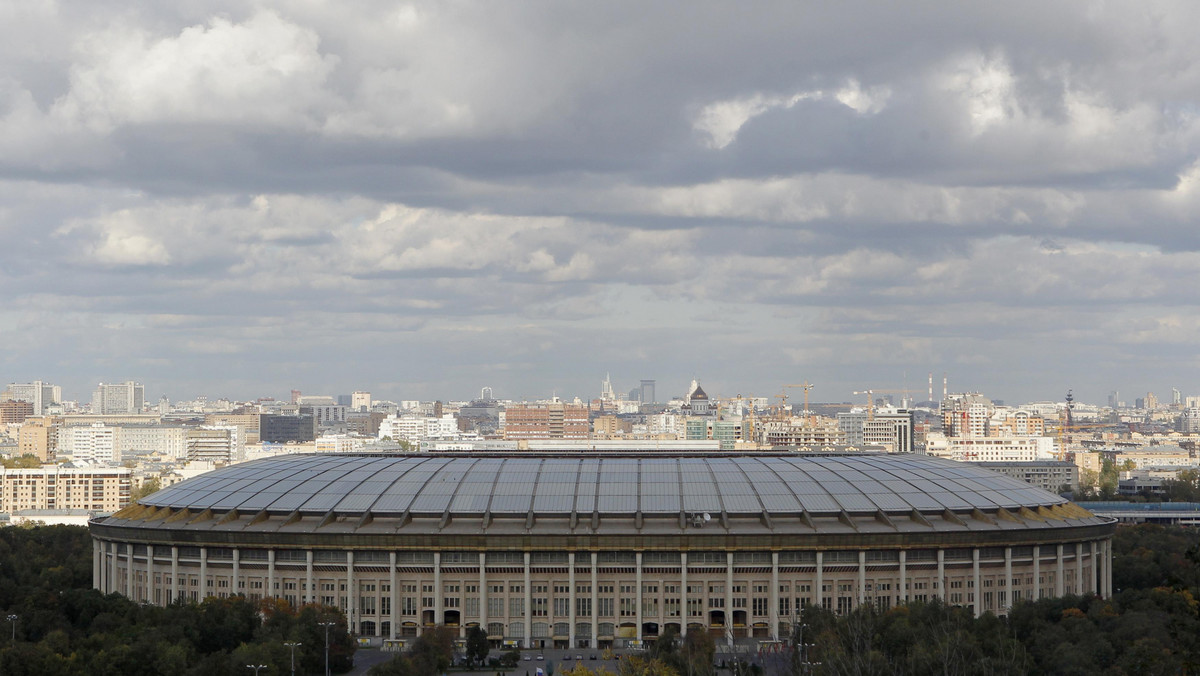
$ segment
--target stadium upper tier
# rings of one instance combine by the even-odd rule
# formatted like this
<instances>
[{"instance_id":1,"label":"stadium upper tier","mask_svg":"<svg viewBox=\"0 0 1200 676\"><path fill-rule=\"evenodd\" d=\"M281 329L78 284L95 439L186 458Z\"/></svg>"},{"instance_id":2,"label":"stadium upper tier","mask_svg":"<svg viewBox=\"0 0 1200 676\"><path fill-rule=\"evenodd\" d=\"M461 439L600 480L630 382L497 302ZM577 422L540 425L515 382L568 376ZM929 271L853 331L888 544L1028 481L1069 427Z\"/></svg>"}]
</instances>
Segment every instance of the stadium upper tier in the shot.
<instances>
[{"instance_id":1,"label":"stadium upper tier","mask_svg":"<svg viewBox=\"0 0 1200 676\"><path fill-rule=\"evenodd\" d=\"M768 515L894 514L1035 509L1067 504L1062 497L976 466L919 455L813 455L649 457L495 457L428 455L385 456L302 455L280 456L225 468L173 485L142 500L143 505L176 510L281 514L408 516L623 515Z\"/></svg>"}]
</instances>

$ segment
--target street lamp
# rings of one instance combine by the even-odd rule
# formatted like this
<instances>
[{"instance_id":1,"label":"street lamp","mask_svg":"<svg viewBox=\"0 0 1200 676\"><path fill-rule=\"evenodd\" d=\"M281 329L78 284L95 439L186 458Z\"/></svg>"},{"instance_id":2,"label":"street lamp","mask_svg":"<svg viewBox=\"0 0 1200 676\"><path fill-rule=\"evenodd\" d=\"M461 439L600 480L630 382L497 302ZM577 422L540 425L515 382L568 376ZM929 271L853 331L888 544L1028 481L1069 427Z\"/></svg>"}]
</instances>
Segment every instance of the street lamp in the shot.
<instances>
[{"instance_id":1,"label":"street lamp","mask_svg":"<svg viewBox=\"0 0 1200 676\"><path fill-rule=\"evenodd\" d=\"M283 644L290 649L291 653L291 658L290 663L292 676L295 676L295 672L294 653L296 647L297 647L303 644L299 642L290 641Z\"/></svg>"},{"instance_id":2,"label":"street lamp","mask_svg":"<svg viewBox=\"0 0 1200 676\"><path fill-rule=\"evenodd\" d=\"M335 626L335 622L322 622L317 624L325 628L325 676L330 676L329 665L329 631L331 627Z\"/></svg>"},{"instance_id":3,"label":"street lamp","mask_svg":"<svg viewBox=\"0 0 1200 676\"><path fill-rule=\"evenodd\" d=\"M9 614L6 619L12 624L12 641L15 645L15 628L16 622L20 617L16 614Z\"/></svg>"},{"instance_id":4,"label":"street lamp","mask_svg":"<svg viewBox=\"0 0 1200 676\"><path fill-rule=\"evenodd\" d=\"M261 664L257 665L247 664L246 667L254 670L255 676L258 676L260 670L267 667L267 665Z\"/></svg>"}]
</instances>

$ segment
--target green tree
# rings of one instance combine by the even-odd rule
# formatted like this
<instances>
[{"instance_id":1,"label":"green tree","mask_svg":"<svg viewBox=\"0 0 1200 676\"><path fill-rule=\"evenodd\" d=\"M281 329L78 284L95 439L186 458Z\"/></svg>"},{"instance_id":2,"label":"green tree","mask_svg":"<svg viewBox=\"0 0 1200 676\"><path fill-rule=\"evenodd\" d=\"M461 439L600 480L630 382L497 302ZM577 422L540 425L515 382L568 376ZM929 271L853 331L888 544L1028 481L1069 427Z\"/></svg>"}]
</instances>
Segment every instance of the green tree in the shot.
<instances>
[{"instance_id":1,"label":"green tree","mask_svg":"<svg viewBox=\"0 0 1200 676\"><path fill-rule=\"evenodd\" d=\"M159 478L152 478L143 482L131 491L131 501L135 503L161 489L161 482Z\"/></svg>"},{"instance_id":2,"label":"green tree","mask_svg":"<svg viewBox=\"0 0 1200 676\"><path fill-rule=\"evenodd\" d=\"M469 627L466 633L465 651L467 657L473 665L482 665L486 660L490 650L486 632L481 628L477 626Z\"/></svg>"}]
</instances>

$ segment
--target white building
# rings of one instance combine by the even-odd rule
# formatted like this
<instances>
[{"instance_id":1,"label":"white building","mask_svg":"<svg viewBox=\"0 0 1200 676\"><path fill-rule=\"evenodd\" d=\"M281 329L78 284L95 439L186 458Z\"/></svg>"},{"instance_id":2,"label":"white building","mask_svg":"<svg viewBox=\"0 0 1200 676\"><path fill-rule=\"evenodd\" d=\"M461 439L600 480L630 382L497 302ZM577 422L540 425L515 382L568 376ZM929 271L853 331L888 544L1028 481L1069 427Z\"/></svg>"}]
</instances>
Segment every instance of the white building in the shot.
<instances>
[{"instance_id":1,"label":"white building","mask_svg":"<svg viewBox=\"0 0 1200 676\"><path fill-rule=\"evenodd\" d=\"M142 384L131 381L118 384L110 384L100 383L93 394L92 403L92 413L104 415L141 413L144 403L144 388Z\"/></svg>"},{"instance_id":2,"label":"white building","mask_svg":"<svg viewBox=\"0 0 1200 676\"><path fill-rule=\"evenodd\" d=\"M959 461L972 462L1026 462L1051 459L1055 457L1055 438L1045 436L1025 437L1014 436L973 438L949 437L939 433L932 433L926 436L926 454Z\"/></svg>"},{"instance_id":3,"label":"white building","mask_svg":"<svg viewBox=\"0 0 1200 676\"><path fill-rule=\"evenodd\" d=\"M317 453L347 453L352 452L360 448L374 439L346 434L333 434L319 437L315 440L315 449Z\"/></svg>"},{"instance_id":4,"label":"white building","mask_svg":"<svg viewBox=\"0 0 1200 676\"><path fill-rule=\"evenodd\" d=\"M142 425L130 425L117 427L116 443L117 449L116 454L118 461L134 456L158 454L175 459L180 459L186 457L186 430L182 426Z\"/></svg>"},{"instance_id":5,"label":"white building","mask_svg":"<svg viewBox=\"0 0 1200 676\"><path fill-rule=\"evenodd\" d=\"M77 461L84 461L99 464L110 464L120 460L116 447L117 428L108 426L103 423L97 422L90 425L65 428L59 432L60 453L66 455Z\"/></svg>"}]
</instances>

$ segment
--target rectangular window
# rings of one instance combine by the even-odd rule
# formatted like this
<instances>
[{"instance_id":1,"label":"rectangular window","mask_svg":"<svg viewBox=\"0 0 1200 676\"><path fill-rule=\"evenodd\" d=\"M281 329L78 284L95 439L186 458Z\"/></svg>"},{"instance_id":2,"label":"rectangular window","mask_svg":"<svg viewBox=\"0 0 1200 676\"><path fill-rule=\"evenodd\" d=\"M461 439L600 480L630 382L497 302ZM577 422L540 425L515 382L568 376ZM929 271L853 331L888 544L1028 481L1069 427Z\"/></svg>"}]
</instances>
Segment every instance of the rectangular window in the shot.
<instances>
[{"instance_id":1,"label":"rectangular window","mask_svg":"<svg viewBox=\"0 0 1200 676\"><path fill-rule=\"evenodd\" d=\"M592 608L591 599L587 597L576 597L576 615L583 617L590 617Z\"/></svg>"},{"instance_id":2,"label":"rectangular window","mask_svg":"<svg viewBox=\"0 0 1200 676\"><path fill-rule=\"evenodd\" d=\"M489 618L497 618L505 615L504 609L505 599L503 598L488 598L488 614Z\"/></svg>"},{"instance_id":3,"label":"rectangular window","mask_svg":"<svg viewBox=\"0 0 1200 676\"><path fill-rule=\"evenodd\" d=\"M598 599L598 615L604 617L614 617L614 599L610 597L602 597Z\"/></svg>"},{"instance_id":4,"label":"rectangular window","mask_svg":"<svg viewBox=\"0 0 1200 676\"><path fill-rule=\"evenodd\" d=\"M524 598L509 598L509 617L522 617L524 614Z\"/></svg>"}]
</instances>

